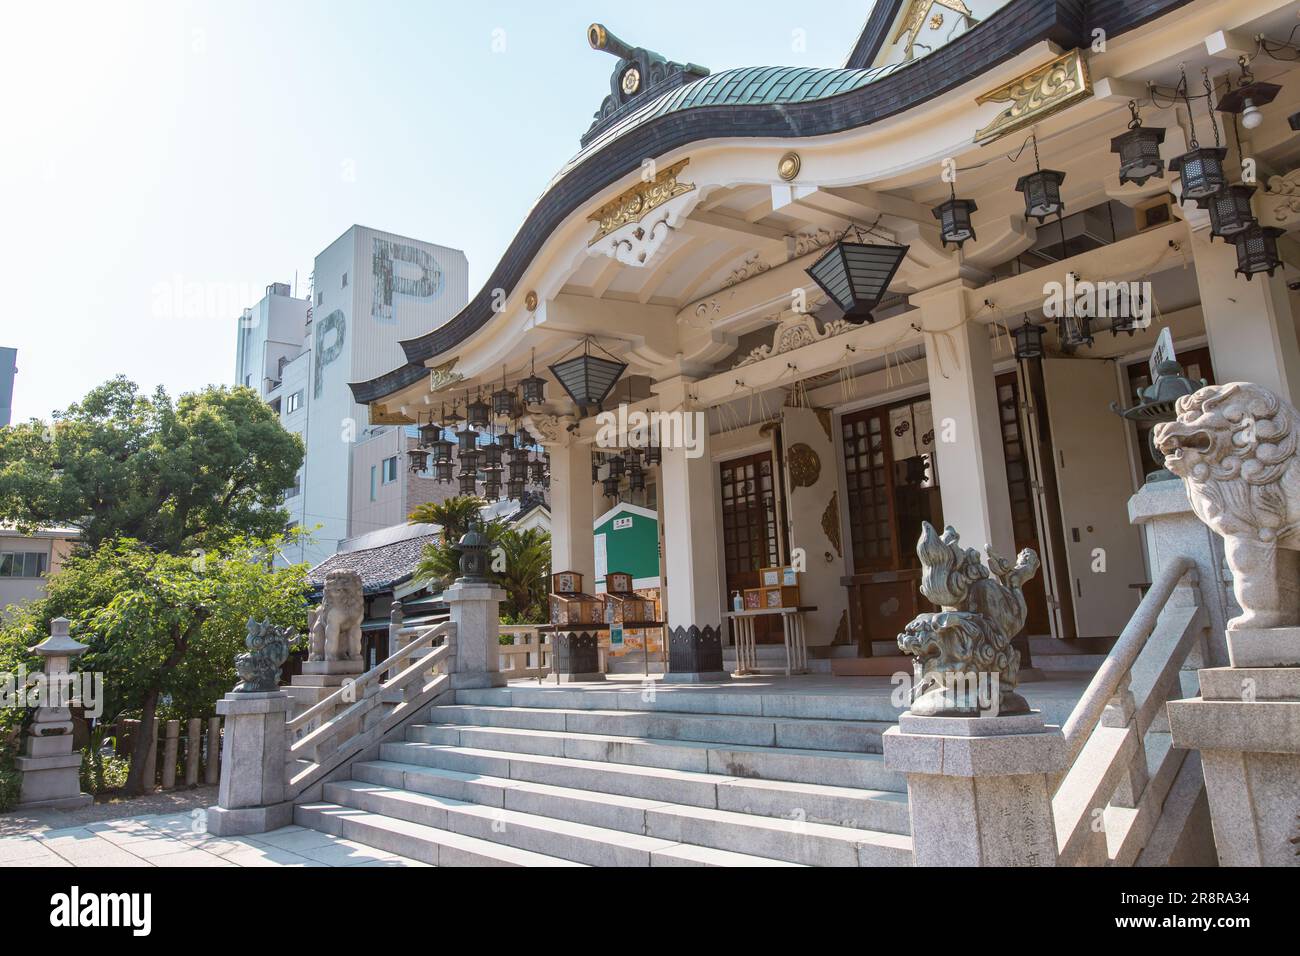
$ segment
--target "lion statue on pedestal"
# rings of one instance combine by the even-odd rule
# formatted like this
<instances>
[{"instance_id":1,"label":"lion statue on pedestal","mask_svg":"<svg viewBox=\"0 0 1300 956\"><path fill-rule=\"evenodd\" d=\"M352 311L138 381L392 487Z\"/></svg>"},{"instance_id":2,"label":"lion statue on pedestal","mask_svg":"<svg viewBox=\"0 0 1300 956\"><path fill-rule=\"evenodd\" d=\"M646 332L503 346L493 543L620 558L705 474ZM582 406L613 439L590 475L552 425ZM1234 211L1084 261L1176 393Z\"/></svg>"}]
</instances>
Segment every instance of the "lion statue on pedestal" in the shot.
<instances>
[{"instance_id":1,"label":"lion statue on pedestal","mask_svg":"<svg viewBox=\"0 0 1300 956\"><path fill-rule=\"evenodd\" d=\"M361 576L354 571L334 570L327 573L324 588L322 602L312 620L308 661L357 660L361 658L362 639L361 624L364 613L364 602Z\"/></svg>"},{"instance_id":2,"label":"lion statue on pedestal","mask_svg":"<svg viewBox=\"0 0 1300 956\"><path fill-rule=\"evenodd\" d=\"M1297 408L1257 384L1239 382L1205 387L1177 401L1177 421L1155 425L1152 438L1168 470L1183 480L1195 515L1224 540L1225 555L1234 580L1234 595L1243 613L1227 623L1228 630L1300 626L1300 465L1297 461Z\"/></svg>"}]
</instances>

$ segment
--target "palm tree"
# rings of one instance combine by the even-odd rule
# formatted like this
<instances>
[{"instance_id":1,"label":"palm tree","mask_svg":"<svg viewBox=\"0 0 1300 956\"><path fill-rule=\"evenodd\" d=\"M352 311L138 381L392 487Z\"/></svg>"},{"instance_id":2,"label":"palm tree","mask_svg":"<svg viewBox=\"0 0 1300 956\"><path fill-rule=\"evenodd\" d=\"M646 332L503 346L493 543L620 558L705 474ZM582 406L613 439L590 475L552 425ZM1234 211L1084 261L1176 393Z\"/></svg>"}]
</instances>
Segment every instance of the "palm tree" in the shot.
<instances>
[{"instance_id":1,"label":"palm tree","mask_svg":"<svg viewBox=\"0 0 1300 956\"><path fill-rule=\"evenodd\" d=\"M493 519L481 529L493 546L488 568L492 582L506 592L507 598L501 609L502 617L513 623L542 621L547 616L545 607L550 563L550 534L538 529L518 530L501 519ZM428 579L432 590L448 587L459 574L459 554L454 546L459 536L449 539L445 537L428 545L414 572L417 580Z\"/></svg>"},{"instance_id":2,"label":"palm tree","mask_svg":"<svg viewBox=\"0 0 1300 956\"><path fill-rule=\"evenodd\" d=\"M468 529L471 520L479 517L481 510L486 504L486 500L474 495L458 495L441 502L430 502L419 505L408 516L409 523L428 523L440 526L443 543L448 545L455 544Z\"/></svg>"}]
</instances>

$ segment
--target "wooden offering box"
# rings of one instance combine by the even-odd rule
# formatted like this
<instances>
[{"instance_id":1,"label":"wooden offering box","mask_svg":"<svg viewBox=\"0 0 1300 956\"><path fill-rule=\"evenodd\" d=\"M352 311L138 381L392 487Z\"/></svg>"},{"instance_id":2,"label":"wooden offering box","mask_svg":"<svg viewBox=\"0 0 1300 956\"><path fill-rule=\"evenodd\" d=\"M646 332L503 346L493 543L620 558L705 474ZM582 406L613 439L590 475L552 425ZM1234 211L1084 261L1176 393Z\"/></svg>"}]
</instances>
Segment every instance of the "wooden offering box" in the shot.
<instances>
[{"instance_id":1,"label":"wooden offering box","mask_svg":"<svg viewBox=\"0 0 1300 956\"><path fill-rule=\"evenodd\" d=\"M745 610L756 610L763 607L763 588L750 588L744 590L744 606Z\"/></svg>"},{"instance_id":2,"label":"wooden offering box","mask_svg":"<svg viewBox=\"0 0 1300 956\"><path fill-rule=\"evenodd\" d=\"M798 587L797 572L790 566L775 566L759 569L761 586L765 588L785 586L790 587Z\"/></svg>"},{"instance_id":3,"label":"wooden offering box","mask_svg":"<svg viewBox=\"0 0 1300 956\"><path fill-rule=\"evenodd\" d=\"M606 592L604 596L604 622L610 624L621 624L625 622L640 623L655 621L654 602L643 597L632 590L632 575L621 572L608 572L606 578Z\"/></svg>"},{"instance_id":4,"label":"wooden offering box","mask_svg":"<svg viewBox=\"0 0 1300 956\"><path fill-rule=\"evenodd\" d=\"M599 624L604 621L604 604L598 597L582 592L582 575L578 572L564 571L552 575L553 590L549 597L550 613L550 623L554 625L570 625Z\"/></svg>"},{"instance_id":5,"label":"wooden offering box","mask_svg":"<svg viewBox=\"0 0 1300 956\"><path fill-rule=\"evenodd\" d=\"M777 608L798 607L800 603L799 587L795 586L762 587L762 608Z\"/></svg>"}]
</instances>

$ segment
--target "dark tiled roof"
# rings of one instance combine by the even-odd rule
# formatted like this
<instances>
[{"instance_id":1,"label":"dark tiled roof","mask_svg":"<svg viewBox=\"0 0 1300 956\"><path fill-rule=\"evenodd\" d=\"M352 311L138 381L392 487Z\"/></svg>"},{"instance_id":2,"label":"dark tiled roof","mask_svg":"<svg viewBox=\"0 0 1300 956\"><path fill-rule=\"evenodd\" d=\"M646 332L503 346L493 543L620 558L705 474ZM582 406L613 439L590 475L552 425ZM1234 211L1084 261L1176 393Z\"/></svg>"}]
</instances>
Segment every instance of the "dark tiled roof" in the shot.
<instances>
[{"instance_id":1,"label":"dark tiled roof","mask_svg":"<svg viewBox=\"0 0 1300 956\"><path fill-rule=\"evenodd\" d=\"M368 594L387 591L409 580L426 547L437 539L437 534L427 534L379 547L336 554L324 560L308 573L309 583L316 592L322 589L328 572L335 570L351 570L361 574L364 592Z\"/></svg>"}]
</instances>

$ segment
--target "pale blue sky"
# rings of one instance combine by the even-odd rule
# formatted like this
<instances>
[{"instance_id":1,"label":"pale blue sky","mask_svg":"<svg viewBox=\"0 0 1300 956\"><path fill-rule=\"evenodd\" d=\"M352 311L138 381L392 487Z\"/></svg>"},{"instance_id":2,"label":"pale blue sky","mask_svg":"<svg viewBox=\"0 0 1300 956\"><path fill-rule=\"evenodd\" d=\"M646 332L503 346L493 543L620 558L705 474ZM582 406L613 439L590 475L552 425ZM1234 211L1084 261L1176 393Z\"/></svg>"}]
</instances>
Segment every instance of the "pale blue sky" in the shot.
<instances>
[{"instance_id":1,"label":"pale blue sky","mask_svg":"<svg viewBox=\"0 0 1300 956\"><path fill-rule=\"evenodd\" d=\"M314 255L355 222L464 249L469 258L471 294L479 289L548 180L574 152L604 94L614 59L586 47L585 26L595 19L629 42L716 70L745 65L842 65L869 12L872 0L730 0L726 2L570 0L543 3L368 0L158 3L12 3L0 35L0 254L7 293L0 344L19 348L13 419L45 418L112 374L123 372L147 388L162 383L174 394L233 378L235 318L271 281L297 281L303 292Z\"/></svg>"}]
</instances>

